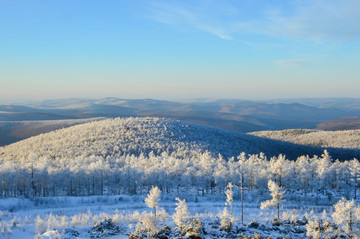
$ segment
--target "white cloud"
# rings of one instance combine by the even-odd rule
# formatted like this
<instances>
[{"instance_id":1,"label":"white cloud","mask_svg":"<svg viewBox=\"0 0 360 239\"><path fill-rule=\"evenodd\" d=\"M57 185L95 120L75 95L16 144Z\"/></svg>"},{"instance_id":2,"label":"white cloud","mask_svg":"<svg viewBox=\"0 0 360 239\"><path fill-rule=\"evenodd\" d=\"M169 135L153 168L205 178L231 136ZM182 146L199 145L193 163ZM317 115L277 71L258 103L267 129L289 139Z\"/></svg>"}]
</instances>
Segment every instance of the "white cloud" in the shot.
<instances>
[{"instance_id":1,"label":"white cloud","mask_svg":"<svg viewBox=\"0 0 360 239\"><path fill-rule=\"evenodd\" d=\"M195 7L186 7L179 5L172 5L161 3L152 3L150 13L150 19L151 18L161 23L172 25L187 26L205 32L209 33L223 39L229 40L233 38L230 36L230 32L226 28L224 22L219 21L219 16L214 16L214 13L210 11L204 13L201 6ZM226 14L233 14L228 8Z\"/></svg>"},{"instance_id":2,"label":"white cloud","mask_svg":"<svg viewBox=\"0 0 360 239\"><path fill-rule=\"evenodd\" d=\"M210 0L206 1L199 0L199 1L188 2L188 6L182 2L172 2L152 3L150 7L150 18L159 22L176 26L188 27L212 34L223 39L233 39L240 38L239 34L252 34L272 36L293 39L298 39L316 41L356 41L360 40L360 0L295 0L285 5L283 1L280 6L272 3L264 4L263 0L259 0L250 3L247 1L219 2Z\"/></svg>"}]
</instances>

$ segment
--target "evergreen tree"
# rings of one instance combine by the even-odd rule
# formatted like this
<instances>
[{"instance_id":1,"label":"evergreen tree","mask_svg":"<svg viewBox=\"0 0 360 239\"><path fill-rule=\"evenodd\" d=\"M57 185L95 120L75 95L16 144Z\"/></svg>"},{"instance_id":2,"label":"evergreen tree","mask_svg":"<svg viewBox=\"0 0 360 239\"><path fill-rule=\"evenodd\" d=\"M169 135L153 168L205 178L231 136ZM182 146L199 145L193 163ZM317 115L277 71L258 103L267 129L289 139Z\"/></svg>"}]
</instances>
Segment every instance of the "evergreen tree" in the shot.
<instances>
[{"instance_id":1,"label":"evergreen tree","mask_svg":"<svg viewBox=\"0 0 360 239\"><path fill-rule=\"evenodd\" d=\"M358 160L354 158L354 159L349 162L349 168L351 175L351 181L353 185L354 189L354 198L356 201L357 197L357 190L360 186L360 164L359 160Z\"/></svg>"},{"instance_id":2,"label":"evergreen tree","mask_svg":"<svg viewBox=\"0 0 360 239\"><path fill-rule=\"evenodd\" d=\"M354 200L349 201L344 198L341 199L341 200L334 205L334 213L331 215L336 225L350 237L350 239L354 238L358 238L358 236L360 236L359 232L359 228L357 226L360 221L360 206L355 204Z\"/></svg>"},{"instance_id":3,"label":"evergreen tree","mask_svg":"<svg viewBox=\"0 0 360 239\"><path fill-rule=\"evenodd\" d=\"M265 201L261 203L261 209L270 208L276 208L277 210L277 221L280 222L280 205L284 200L283 198L285 193L283 188L278 185L278 184L271 180L268 181L268 186L269 190L271 193L272 199L270 200Z\"/></svg>"},{"instance_id":4,"label":"evergreen tree","mask_svg":"<svg viewBox=\"0 0 360 239\"><path fill-rule=\"evenodd\" d=\"M156 220L156 209L158 206L158 202L159 204L161 191L158 187L152 187L147 197L146 199L145 197L145 202L149 208L153 208L154 210L154 216Z\"/></svg>"},{"instance_id":5,"label":"evergreen tree","mask_svg":"<svg viewBox=\"0 0 360 239\"><path fill-rule=\"evenodd\" d=\"M175 212L173 215L173 219L176 226L179 229L180 233L180 237L182 238L184 230L187 226L189 222L190 217L190 213L187 206L186 201L185 199L181 200L178 197L175 199L179 202L175 204L178 206L175 208Z\"/></svg>"}]
</instances>

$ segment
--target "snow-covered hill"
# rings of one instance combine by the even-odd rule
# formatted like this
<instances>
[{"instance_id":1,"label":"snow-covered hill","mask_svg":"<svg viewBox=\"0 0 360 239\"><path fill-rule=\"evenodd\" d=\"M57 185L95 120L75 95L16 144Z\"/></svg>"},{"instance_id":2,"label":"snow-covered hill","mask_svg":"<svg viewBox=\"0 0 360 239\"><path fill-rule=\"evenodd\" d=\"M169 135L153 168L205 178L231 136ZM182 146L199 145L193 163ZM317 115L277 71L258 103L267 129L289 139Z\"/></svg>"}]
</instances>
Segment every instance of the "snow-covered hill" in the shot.
<instances>
[{"instance_id":1,"label":"snow-covered hill","mask_svg":"<svg viewBox=\"0 0 360 239\"><path fill-rule=\"evenodd\" d=\"M0 182L0 197L19 197L100 195L107 194L141 194L156 184L168 193L181 190L206 193L222 193L228 181L239 185L240 175L244 174L246 188L266 191L268 180L278 180L281 185L289 189L303 192L333 189L350 196L358 186L357 177L360 165L358 160L340 162L333 159L347 160L360 157L359 149L342 149L328 148L330 155L320 147L299 145L225 130L208 126L186 123L160 118L117 118L82 124L40 135L0 148ZM289 160L302 155L311 155L299 157L296 161Z\"/></svg>"},{"instance_id":2,"label":"snow-covered hill","mask_svg":"<svg viewBox=\"0 0 360 239\"><path fill-rule=\"evenodd\" d=\"M98 121L106 118L102 117L95 118L76 119L42 120L17 121L0 121L0 146L6 145L22 140L26 138L44 133L50 132L55 130L80 124L87 123L93 121Z\"/></svg>"},{"instance_id":3,"label":"snow-covered hill","mask_svg":"<svg viewBox=\"0 0 360 239\"><path fill-rule=\"evenodd\" d=\"M271 131L263 131L253 132L249 134L258 136L263 137L291 142L297 144L319 146L326 147L347 148L356 149L360 149L360 130L331 131L305 130L307 129L289 129L291 130Z\"/></svg>"},{"instance_id":4,"label":"snow-covered hill","mask_svg":"<svg viewBox=\"0 0 360 239\"><path fill-rule=\"evenodd\" d=\"M31 154L41 157L48 157L54 159L72 159L82 157L96 156L113 158L125 155L137 155L143 154L147 156L152 151L156 156L164 152L175 157L184 158L195 157L207 151L216 156L220 153L226 158L233 156L237 156L242 152L249 154L265 153L269 157L284 154L290 159L294 159L302 155L321 155L324 149L320 148L293 144L225 130L213 127L159 118L116 118L82 124L40 135L6 146L0 148L0 157L6 160L15 159L20 160L26 158ZM338 158L342 160L352 159L353 157L360 158L360 150L340 149L327 149L333 158Z\"/></svg>"}]
</instances>

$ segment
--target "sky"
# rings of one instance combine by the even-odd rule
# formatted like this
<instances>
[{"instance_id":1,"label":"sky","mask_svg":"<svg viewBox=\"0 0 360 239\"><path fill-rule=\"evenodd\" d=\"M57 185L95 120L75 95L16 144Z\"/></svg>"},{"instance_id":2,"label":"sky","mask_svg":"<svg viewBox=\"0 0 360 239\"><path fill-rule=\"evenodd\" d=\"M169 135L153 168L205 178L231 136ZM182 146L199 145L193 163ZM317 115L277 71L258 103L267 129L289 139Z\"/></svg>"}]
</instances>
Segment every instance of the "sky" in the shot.
<instances>
[{"instance_id":1,"label":"sky","mask_svg":"<svg viewBox=\"0 0 360 239\"><path fill-rule=\"evenodd\" d=\"M360 78L360 0L234 0L222 1L202 0L164 1L137 0L0 0L0 99L10 100L21 99L43 99L76 97L99 98L104 97L165 99L214 98L264 99L298 97L359 97Z\"/></svg>"}]
</instances>

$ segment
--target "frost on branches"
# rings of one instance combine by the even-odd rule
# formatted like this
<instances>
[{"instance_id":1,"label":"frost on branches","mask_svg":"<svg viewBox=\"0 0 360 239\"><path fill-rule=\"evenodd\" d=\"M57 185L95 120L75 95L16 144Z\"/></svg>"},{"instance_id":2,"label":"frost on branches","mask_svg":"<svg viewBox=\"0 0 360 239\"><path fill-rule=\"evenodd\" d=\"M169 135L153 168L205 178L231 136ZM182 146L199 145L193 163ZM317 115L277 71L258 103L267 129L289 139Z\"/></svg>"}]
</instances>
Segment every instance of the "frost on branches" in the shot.
<instances>
[{"instance_id":1,"label":"frost on branches","mask_svg":"<svg viewBox=\"0 0 360 239\"><path fill-rule=\"evenodd\" d=\"M147 236L154 237L159 231L159 221L167 221L168 219L168 215L163 208L159 207L158 204L160 200L159 198L161 194L161 190L157 187L152 187L148 195L146 199L145 197L145 202L149 208L153 208L154 209L154 213L149 212L151 213L144 212L138 216L138 222L135 229L135 234L141 237L144 232ZM158 209L158 213L157 211L156 209Z\"/></svg>"},{"instance_id":2,"label":"frost on branches","mask_svg":"<svg viewBox=\"0 0 360 239\"><path fill-rule=\"evenodd\" d=\"M225 206L223 212L218 214L218 216L220 219L220 228L228 232L231 231L233 223L237 220L235 219L237 218L233 217L233 189L234 185L230 182L227 186L227 190L225 192L226 197L226 201ZM230 209L230 213L227 208L229 205Z\"/></svg>"},{"instance_id":3,"label":"frost on branches","mask_svg":"<svg viewBox=\"0 0 360 239\"><path fill-rule=\"evenodd\" d=\"M159 231L158 227L158 223L156 219L152 213L143 212L139 217L138 222L136 225L135 230L135 234L142 236L142 233L146 233L146 235L152 237L156 235Z\"/></svg>"},{"instance_id":4,"label":"frost on branches","mask_svg":"<svg viewBox=\"0 0 360 239\"><path fill-rule=\"evenodd\" d=\"M348 201L344 198L342 198L339 202L334 205L334 212L332 215L332 217L336 225L345 233L351 238L360 238L360 232L359 228L360 218L360 206L355 204L354 200Z\"/></svg>"},{"instance_id":5,"label":"frost on branches","mask_svg":"<svg viewBox=\"0 0 360 239\"><path fill-rule=\"evenodd\" d=\"M161 190L157 187L152 187L147 197L146 199L145 197L145 202L149 208L153 208L154 210L154 216L156 220L156 209L158 206L159 200L160 202L159 196L160 198Z\"/></svg>"},{"instance_id":6,"label":"frost on branches","mask_svg":"<svg viewBox=\"0 0 360 239\"><path fill-rule=\"evenodd\" d=\"M265 201L261 203L261 209L270 208L276 208L277 210L277 221L280 222L280 204L284 201L283 197L285 192L283 188L278 185L278 184L271 180L268 181L268 186L269 190L271 193L272 199L270 200Z\"/></svg>"},{"instance_id":7,"label":"frost on branches","mask_svg":"<svg viewBox=\"0 0 360 239\"><path fill-rule=\"evenodd\" d=\"M311 238L315 239L328 238L332 238L333 236L334 229L331 224L330 218L327 215L325 209L322 214L321 217L315 215L313 209L308 215L306 212L306 218L310 219L309 220L306 225L306 235Z\"/></svg>"},{"instance_id":8,"label":"frost on branches","mask_svg":"<svg viewBox=\"0 0 360 239\"><path fill-rule=\"evenodd\" d=\"M175 208L175 212L173 215L173 219L176 226L179 229L181 238L184 232L184 231L189 223L190 215L190 213L185 199L182 200L177 197L176 200L179 202L175 204L178 206Z\"/></svg>"}]
</instances>

